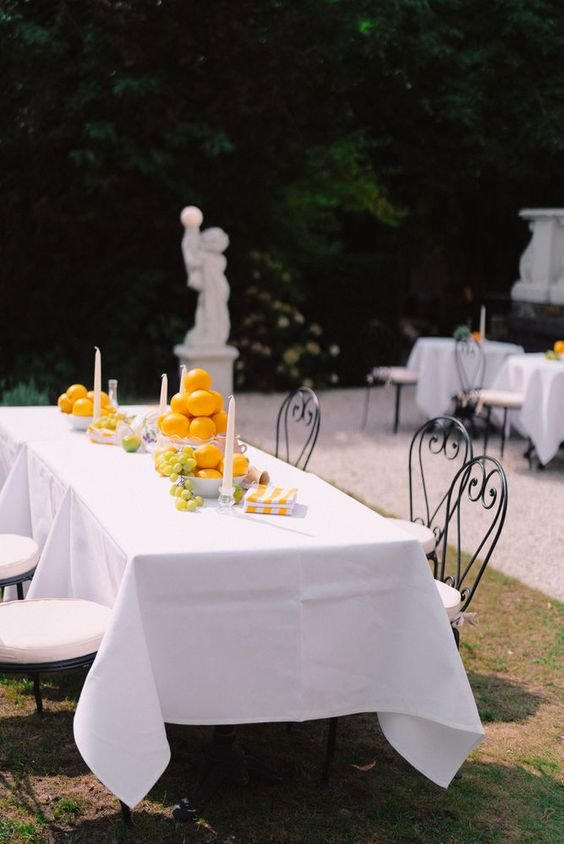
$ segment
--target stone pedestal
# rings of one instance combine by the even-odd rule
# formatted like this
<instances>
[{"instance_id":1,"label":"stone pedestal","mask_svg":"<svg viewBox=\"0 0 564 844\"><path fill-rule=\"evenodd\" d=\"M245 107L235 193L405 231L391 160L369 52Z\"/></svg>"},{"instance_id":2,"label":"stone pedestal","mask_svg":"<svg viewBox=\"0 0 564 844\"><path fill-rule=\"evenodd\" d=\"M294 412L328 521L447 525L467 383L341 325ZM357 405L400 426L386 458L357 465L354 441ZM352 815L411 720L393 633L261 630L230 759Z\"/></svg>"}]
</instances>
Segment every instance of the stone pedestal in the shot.
<instances>
[{"instance_id":1,"label":"stone pedestal","mask_svg":"<svg viewBox=\"0 0 564 844\"><path fill-rule=\"evenodd\" d=\"M512 300L517 302L544 303L555 305L564 305L564 209L525 209L519 212L522 218L530 221L530 228L532 232L532 238L520 260L520 278L513 286L511 293Z\"/></svg>"},{"instance_id":2,"label":"stone pedestal","mask_svg":"<svg viewBox=\"0 0 564 844\"><path fill-rule=\"evenodd\" d=\"M234 362L239 355L238 349L231 346L195 346L184 343L174 346L174 353L179 359L179 365L185 365L188 370L195 368L202 368L209 372L212 378L212 388L226 397L233 394L233 368Z\"/></svg>"}]
</instances>

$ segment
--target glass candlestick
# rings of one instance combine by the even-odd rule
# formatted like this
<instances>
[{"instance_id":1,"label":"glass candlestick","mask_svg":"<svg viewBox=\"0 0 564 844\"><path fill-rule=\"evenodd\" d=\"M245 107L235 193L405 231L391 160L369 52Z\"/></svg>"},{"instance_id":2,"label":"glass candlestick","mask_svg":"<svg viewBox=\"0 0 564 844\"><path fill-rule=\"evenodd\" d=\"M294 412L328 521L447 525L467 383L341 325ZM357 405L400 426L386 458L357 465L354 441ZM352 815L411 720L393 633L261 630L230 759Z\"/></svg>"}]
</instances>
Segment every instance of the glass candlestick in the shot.
<instances>
[{"instance_id":1,"label":"glass candlestick","mask_svg":"<svg viewBox=\"0 0 564 844\"><path fill-rule=\"evenodd\" d=\"M225 492L220 485L218 499L218 512L221 514L228 514L232 513L235 502L234 496L235 488L232 486L230 492Z\"/></svg>"},{"instance_id":2,"label":"glass candlestick","mask_svg":"<svg viewBox=\"0 0 564 844\"><path fill-rule=\"evenodd\" d=\"M108 384L108 396L110 405L117 410L118 408L118 397L117 393L118 387L118 383L117 379L109 379Z\"/></svg>"}]
</instances>

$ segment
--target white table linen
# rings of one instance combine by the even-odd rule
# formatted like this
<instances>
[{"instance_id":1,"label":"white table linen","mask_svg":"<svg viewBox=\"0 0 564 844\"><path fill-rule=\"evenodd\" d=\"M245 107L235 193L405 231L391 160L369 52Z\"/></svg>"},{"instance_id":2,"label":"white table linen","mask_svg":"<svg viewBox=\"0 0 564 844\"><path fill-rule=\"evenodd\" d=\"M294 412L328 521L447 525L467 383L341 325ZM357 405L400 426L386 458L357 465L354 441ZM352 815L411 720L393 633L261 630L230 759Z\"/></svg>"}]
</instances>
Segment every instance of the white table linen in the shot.
<instances>
[{"instance_id":1,"label":"white table linen","mask_svg":"<svg viewBox=\"0 0 564 844\"><path fill-rule=\"evenodd\" d=\"M564 442L564 360L557 361L545 359L544 354L519 354L508 357L500 369L492 385L492 389L509 390L522 393L525 397L521 411L510 413L510 422L522 434L531 438L541 463L546 464L555 456L559 449L560 443Z\"/></svg>"},{"instance_id":2,"label":"white table linen","mask_svg":"<svg viewBox=\"0 0 564 844\"><path fill-rule=\"evenodd\" d=\"M170 753L163 723L206 724L299 721L360 712L377 712L384 733L396 750L433 781L445 787L483 733L468 681L425 557L418 542L381 517L323 481L249 448L252 463L268 468L275 482L300 488L292 517L243 514L219 515L213 501L194 514L178 512L168 492L169 483L153 470L150 457L68 436L59 441L30 442L20 453L0 497L0 525L19 518L49 528L30 597L79 597L114 605L108 630L82 692L75 718L75 740L88 766L112 792L131 807L143 798L167 766ZM18 495L22 511L15 512L5 491ZM47 489L44 522L37 514Z\"/></svg>"},{"instance_id":3,"label":"white table linen","mask_svg":"<svg viewBox=\"0 0 564 844\"><path fill-rule=\"evenodd\" d=\"M418 378L415 397L417 405L429 418L453 411L453 398L461 389L455 358L455 342L453 338L431 337L417 339L408 360L407 368L418 373ZM503 362L509 355L523 352L523 348L515 344L495 341L485 341L483 345L486 361L483 388L490 388Z\"/></svg>"}]
</instances>

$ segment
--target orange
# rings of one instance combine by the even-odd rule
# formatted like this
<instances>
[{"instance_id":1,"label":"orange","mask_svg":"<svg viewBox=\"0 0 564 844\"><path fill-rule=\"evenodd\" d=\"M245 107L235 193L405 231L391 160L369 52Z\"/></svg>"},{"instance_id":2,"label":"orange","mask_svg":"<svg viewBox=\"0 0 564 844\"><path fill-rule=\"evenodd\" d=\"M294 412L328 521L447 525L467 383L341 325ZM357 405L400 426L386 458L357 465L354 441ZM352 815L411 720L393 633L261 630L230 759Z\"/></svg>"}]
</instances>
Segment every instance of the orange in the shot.
<instances>
[{"instance_id":1,"label":"orange","mask_svg":"<svg viewBox=\"0 0 564 844\"><path fill-rule=\"evenodd\" d=\"M87 398L79 398L73 402L72 413L75 415L86 417L93 415L93 404L91 400Z\"/></svg>"},{"instance_id":2,"label":"orange","mask_svg":"<svg viewBox=\"0 0 564 844\"><path fill-rule=\"evenodd\" d=\"M76 401L78 399L87 397L87 390L85 386L81 384L74 384L67 388L66 394L72 402Z\"/></svg>"},{"instance_id":3,"label":"orange","mask_svg":"<svg viewBox=\"0 0 564 844\"><path fill-rule=\"evenodd\" d=\"M559 340L554 343L553 351L557 354L564 354L564 340Z\"/></svg>"},{"instance_id":4,"label":"orange","mask_svg":"<svg viewBox=\"0 0 564 844\"><path fill-rule=\"evenodd\" d=\"M216 469L222 459L223 455L220 449L216 446L212 444L206 444L198 447L194 451L194 456L197 462L198 469Z\"/></svg>"},{"instance_id":5,"label":"orange","mask_svg":"<svg viewBox=\"0 0 564 844\"><path fill-rule=\"evenodd\" d=\"M171 436L175 435L182 438L187 437L189 429L189 421L183 414L171 412L165 415L161 422L161 431L167 436Z\"/></svg>"},{"instance_id":6,"label":"orange","mask_svg":"<svg viewBox=\"0 0 564 844\"><path fill-rule=\"evenodd\" d=\"M186 402L188 412L194 416L210 416L215 412L216 406L216 399L208 390L195 390L188 395Z\"/></svg>"},{"instance_id":7,"label":"orange","mask_svg":"<svg viewBox=\"0 0 564 844\"><path fill-rule=\"evenodd\" d=\"M101 406L107 408L110 404L109 397L107 393L101 390ZM93 403L94 399L94 390L87 391L86 397L90 399Z\"/></svg>"},{"instance_id":8,"label":"orange","mask_svg":"<svg viewBox=\"0 0 564 844\"><path fill-rule=\"evenodd\" d=\"M211 468L202 468L204 469L199 469L195 472L196 477L203 478L222 478L221 474L218 470Z\"/></svg>"},{"instance_id":9,"label":"orange","mask_svg":"<svg viewBox=\"0 0 564 844\"><path fill-rule=\"evenodd\" d=\"M216 406L213 412L214 413L221 411L224 407L224 399L222 395L217 391L213 390L209 390L210 394L215 397L216 401Z\"/></svg>"},{"instance_id":10,"label":"orange","mask_svg":"<svg viewBox=\"0 0 564 844\"><path fill-rule=\"evenodd\" d=\"M210 374L206 370L199 368L193 368L184 375L183 385L188 393L198 390L207 390L211 387L212 379Z\"/></svg>"},{"instance_id":11,"label":"orange","mask_svg":"<svg viewBox=\"0 0 564 844\"><path fill-rule=\"evenodd\" d=\"M233 455L233 476L238 477L246 475L248 471L249 459L241 453L237 453ZM224 460L222 460L219 466L220 471L224 474Z\"/></svg>"},{"instance_id":12,"label":"orange","mask_svg":"<svg viewBox=\"0 0 564 844\"><path fill-rule=\"evenodd\" d=\"M188 416L188 411L186 403L187 396L186 394L176 393L171 398L170 402L170 406L171 412L176 413L180 413Z\"/></svg>"},{"instance_id":13,"label":"orange","mask_svg":"<svg viewBox=\"0 0 564 844\"><path fill-rule=\"evenodd\" d=\"M189 433L191 437L197 438L203 440L211 439L210 438L216 435L216 426L210 417L195 417L190 423Z\"/></svg>"},{"instance_id":14,"label":"orange","mask_svg":"<svg viewBox=\"0 0 564 844\"><path fill-rule=\"evenodd\" d=\"M225 433L227 425L227 421L228 415L223 409L218 412L211 417L215 425L217 433Z\"/></svg>"},{"instance_id":15,"label":"orange","mask_svg":"<svg viewBox=\"0 0 564 844\"><path fill-rule=\"evenodd\" d=\"M66 393L64 393L59 396L57 404L60 410L64 413L71 413L73 408L73 403Z\"/></svg>"}]
</instances>

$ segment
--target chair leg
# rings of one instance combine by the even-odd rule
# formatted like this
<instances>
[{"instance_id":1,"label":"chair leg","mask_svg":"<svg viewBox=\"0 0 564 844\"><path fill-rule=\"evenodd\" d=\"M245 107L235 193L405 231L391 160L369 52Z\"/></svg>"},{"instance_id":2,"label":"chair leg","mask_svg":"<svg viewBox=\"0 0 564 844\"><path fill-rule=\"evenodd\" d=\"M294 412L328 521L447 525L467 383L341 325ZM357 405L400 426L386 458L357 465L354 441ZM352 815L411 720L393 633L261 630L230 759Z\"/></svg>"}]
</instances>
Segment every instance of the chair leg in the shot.
<instances>
[{"instance_id":1,"label":"chair leg","mask_svg":"<svg viewBox=\"0 0 564 844\"><path fill-rule=\"evenodd\" d=\"M505 407L504 412L503 422L501 434L500 455L502 459L504 455L505 440L506 438L506 429L507 423L508 409Z\"/></svg>"},{"instance_id":2,"label":"chair leg","mask_svg":"<svg viewBox=\"0 0 564 844\"><path fill-rule=\"evenodd\" d=\"M39 715L43 715L43 707L39 676L38 672L31 675L33 682L34 695L36 703L36 708Z\"/></svg>"},{"instance_id":3,"label":"chair leg","mask_svg":"<svg viewBox=\"0 0 564 844\"><path fill-rule=\"evenodd\" d=\"M364 405L363 418L362 422L361 427L364 430L367 424L369 407L370 397L370 393L371 385L369 384L366 389L366 392Z\"/></svg>"},{"instance_id":4,"label":"chair leg","mask_svg":"<svg viewBox=\"0 0 564 844\"><path fill-rule=\"evenodd\" d=\"M491 407L492 406L488 405L486 418L484 438L484 455L487 455L487 450L489 438L490 423L491 411Z\"/></svg>"},{"instance_id":5,"label":"chair leg","mask_svg":"<svg viewBox=\"0 0 564 844\"><path fill-rule=\"evenodd\" d=\"M134 826L130 807L120 800L120 804L122 819L126 827L131 828Z\"/></svg>"},{"instance_id":6,"label":"chair leg","mask_svg":"<svg viewBox=\"0 0 564 844\"><path fill-rule=\"evenodd\" d=\"M396 384L395 407L394 425L393 432L395 434L397 433L399 425L400 412L401 394L401 384Z\"/></svg>"},{"instance_id":7,"label":"chair leg","mask_svg":"<svg viewBox=\"0 0 564 844\"><path fill-rule=\"evenodd\" d=\"M338 720L339 718L335 717L329 720L329 723L326 752L322 776L322 783L327 784L329 780L335 750Z\"/></svg>"}]
</instances>

